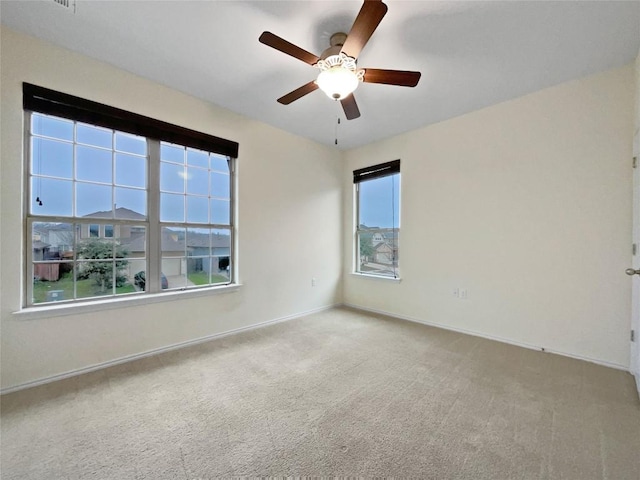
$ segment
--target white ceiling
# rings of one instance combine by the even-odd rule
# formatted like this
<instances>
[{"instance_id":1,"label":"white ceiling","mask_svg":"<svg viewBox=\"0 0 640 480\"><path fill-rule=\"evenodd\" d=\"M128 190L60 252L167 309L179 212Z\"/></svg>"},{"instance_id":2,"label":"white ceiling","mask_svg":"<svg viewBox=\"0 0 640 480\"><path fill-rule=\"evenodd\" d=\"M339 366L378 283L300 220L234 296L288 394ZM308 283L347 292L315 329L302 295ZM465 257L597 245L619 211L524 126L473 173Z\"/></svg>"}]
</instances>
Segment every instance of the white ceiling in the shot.
<instances>
[{"instance_id":1,"label":"white ceiling","mask_svg":"<svg viewBox=\"0 0 640 480\"><path fill-rule=\"evenodd\" d=\"M362 83L355 93L362 117L351 121L342 120L338 132L340 149L354 147L440 121L575 78L632 62L640 48L640 1L547 2L537 1L462 2L386 0L389 11L358 59L358 67L422 71L422 78L415 88ZM329 46L329 35L338 31L348 32L363 2L359 1L117 1L76 0L76 13L51 1L5 1L0 2L0 20L2 24L97 59L258 120L328 145L334 145L338 105L318 90L287 106L279 105L275 99L315 78L315 68L257 42L260 34L266 29L317 55Z\"/></svg>"}]
</instances>

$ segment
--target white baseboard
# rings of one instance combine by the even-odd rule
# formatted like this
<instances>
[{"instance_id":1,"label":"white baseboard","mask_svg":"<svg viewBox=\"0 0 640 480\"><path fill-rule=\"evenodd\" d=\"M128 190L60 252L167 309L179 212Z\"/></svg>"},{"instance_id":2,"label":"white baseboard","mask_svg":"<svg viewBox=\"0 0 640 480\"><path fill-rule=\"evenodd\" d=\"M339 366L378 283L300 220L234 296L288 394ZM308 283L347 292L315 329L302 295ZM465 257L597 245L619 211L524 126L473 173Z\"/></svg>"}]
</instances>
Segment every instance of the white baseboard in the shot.
<instances>
[{"instance_id":1,"label":"white baseboard","mask_svg":"<svg viewBox=\"0 0 640 480\"><path fill-rule=\"evenodd\" d=\"M5 388L0 390L0 395L11 393L21 390L54 382L117 365L133 361L158 354L192 346L240 333L249 331L292 320L312 314L331 309L342 305L340 303L330 305L290 315L227 331L154 349L140 353L129 355L97 364L42 378L21 384Z\"/></svg>"},{"instance_id":2,"label":"white baseboard","mask_svg":"<svg viewBox=\"0 0 640 480\"><path fill-rule=\"evenodd\" d=\"M373 309L353 304L344 303L343 306L355 309L387 316L394 318L453 331L504 343L538 351L542 351L593 363L620 370L629 372L629 367L624 365L619 364L565 352L550 349L509 339L479 332L428 321L422 319L380 310ZM640 382L639 385L638 383L640 393ZM636 381L639 381L636 376Z\"/></svg>"}]
</instances>

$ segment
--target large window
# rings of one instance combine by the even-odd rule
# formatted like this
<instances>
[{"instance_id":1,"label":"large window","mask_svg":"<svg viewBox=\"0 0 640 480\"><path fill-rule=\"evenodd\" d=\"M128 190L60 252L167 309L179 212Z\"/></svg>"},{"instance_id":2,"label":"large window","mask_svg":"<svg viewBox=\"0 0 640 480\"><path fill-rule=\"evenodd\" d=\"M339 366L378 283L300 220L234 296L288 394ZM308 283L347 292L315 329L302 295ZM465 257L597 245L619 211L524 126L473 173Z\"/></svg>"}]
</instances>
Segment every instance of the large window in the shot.
<instances>
[{"instance_id":1,"label":"large window","mask_svg":"<svg viewBox=\"0 0 640 480\"><path fill-rule=\"evenodd\" d=\"M27 238L25 306L127 295L136 295L233 283L234 159L237 155L237 144L103 105L31 85L25 84L24 89L28 190L26 214Z\"/></svg>"},{"instance_id":2,"label":"large window","mask_svg":"<svg viewBox=\"0 0 640 480\"><path fill-rule=\"evenodd\" d=\"M399 206L400 190L400 161L396 160L354 171L354 183L356 191L356 213L357 222L355 238L355 247L356 259L355 264L356 272L365 274L395 278L399 278L398 264L400 221L400 210Z\"/></svg>"}]
</instances>

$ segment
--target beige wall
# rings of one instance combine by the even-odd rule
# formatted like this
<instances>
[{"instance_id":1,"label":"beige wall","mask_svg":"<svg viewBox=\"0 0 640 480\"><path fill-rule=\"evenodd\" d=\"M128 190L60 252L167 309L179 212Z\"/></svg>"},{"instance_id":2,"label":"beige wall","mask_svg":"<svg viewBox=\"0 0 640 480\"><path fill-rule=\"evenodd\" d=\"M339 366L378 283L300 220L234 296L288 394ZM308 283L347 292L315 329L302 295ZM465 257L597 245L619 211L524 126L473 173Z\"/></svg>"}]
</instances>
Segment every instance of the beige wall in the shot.
<instances>
[{"instance_id":1,"label":"beige wall","mask_svg":"<svg viewBox=\"0 0 640 480\"><path fill-rule=\"evenodd\" d=\"M635 126L633 142L633 155L640 160L640 50L635 62ZM634 171L634 199L633 203L634 213L634 231L633 240L636 244L640 244L640 166ZM636 339L640 333L640 278L634 275L633 280L633 304L632 327L635 331ZM631 361L630 370L635 374L638 391L640 394L640 339L631 345ZM632 267L636 269L640 269L640 253L634 259Z\"/></svg>"},{"instance_id":2,"label":"beige wall","mask_svg":"<svg viewBox=\"0 0 640 480\"><path fill-rule=\"evenodd\" d=\"M2 388L6 388L158 348L320 308L343 301L350 304L513 342L547 349L627 368L629 364L630 287L623 270L628 266L631 210L630 139L633 135L633 65L588 77L345 153L302 139L88 58L2 28L1 37L0 223L0 299ZM22 248L22 127L21 84L24 80L239 142L239 270L242 287L233 293L81 314L26 320L12 313L20 309L22 266L19 253ZM352 276L352 169L398 158L402 158L401 284ZM468 300L453 299L454 287L468 289ZM311 276L319 281L311 288Z\"/></svg>"},{"instance_id":3,"label":"beige wall","mask_svg":"<svg viewBox=\"0 0 640 480\"><path fill-rule=\"evenodd\" d=\"M1 34L1 202L2 207L0 299L2 388L6 388L134 354L324 307L341 302L341 239L342 169L340 157L335 150L254 121L104 64L3 28ZM54 89L239 142L239 276L243 285L237 292L106 311L39 319L24 319L12 314L21 307L22 265L20 255L22 248L22 81ZM311 287L311 277L317 278L317 286Z\"/></svg>"},{"instance_id":4,"label":"beige wall","mask_svg":"<svg viewBox=\"0 0 640 480\"><path fill-rule=\"evenodd\" d=\"M630 164L633 129L633 65L628 66L547 89L387 140L347 152L344 178L345 258L352 259L352 189L350 173L353 169L400 158L402 174L400 257L402 282L372 280L351 274L352 264L345 261L344 302L425 322L585 358L625 368L629 367L630 283L624 272L630 260L632 178ZM455 287L468 289L468 300L455 299L452 292Z\"/></svg>"}]
</instances>

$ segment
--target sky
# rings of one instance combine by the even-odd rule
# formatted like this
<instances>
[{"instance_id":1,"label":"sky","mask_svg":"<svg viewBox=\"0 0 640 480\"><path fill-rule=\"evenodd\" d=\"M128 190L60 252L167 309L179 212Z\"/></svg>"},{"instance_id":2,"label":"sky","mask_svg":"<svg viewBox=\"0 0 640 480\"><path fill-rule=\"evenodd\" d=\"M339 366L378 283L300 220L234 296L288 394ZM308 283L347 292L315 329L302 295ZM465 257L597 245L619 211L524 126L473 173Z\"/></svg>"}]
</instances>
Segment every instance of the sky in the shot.
<instances>
[{"instance_id":1,"label":"sky","mask_svg":"<svg viewBox=\"0 0 640 480\"><path fill-rule=\"evenodd\" d=\"M359 225L363 224L369 227L394 228L399 228L400 224L399 209L400 175L395 173L395 175L364 181L359 184Z\"/></svg>"},{"instance_id":2,"label":"sky","mask_svg":"<svg viewBox=\"0 0 640 480\"><path fill-rule=\"evenodd\" d=\"M33 113L32 117L31 168L31 214L47 216L82 216L102 211L111 212L114 208L124 207L147 216L147 143L145 138L108 129L77 123L64 119ZM166 143L161 143L160 198L160 221L228 224L230 220L230 179L226 157Z\"/></svg>"},{"instance_id":3,"label":"sky","mask_svg":"<svg viewBox=\"0 0 640 480\"><path fill-rule=\"evenodd\" d=\"M33 113L32 117L31 166L31 214L49 216L79 217L101 211L107 212L123 207L147 216L147 143L145 138L129 134L49 116ZM226 157L162 142L161 146L160 183L160 222L176 222L230 224L230 181ZM360 182L360 213L359 224L385 228L399 227L399 198L400 174Z\"/></svg>"}]
</instances>

